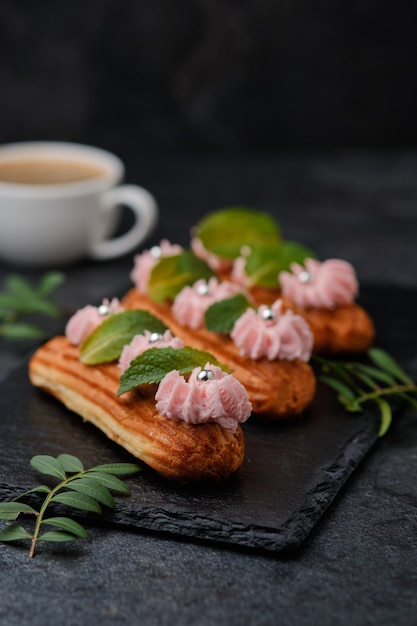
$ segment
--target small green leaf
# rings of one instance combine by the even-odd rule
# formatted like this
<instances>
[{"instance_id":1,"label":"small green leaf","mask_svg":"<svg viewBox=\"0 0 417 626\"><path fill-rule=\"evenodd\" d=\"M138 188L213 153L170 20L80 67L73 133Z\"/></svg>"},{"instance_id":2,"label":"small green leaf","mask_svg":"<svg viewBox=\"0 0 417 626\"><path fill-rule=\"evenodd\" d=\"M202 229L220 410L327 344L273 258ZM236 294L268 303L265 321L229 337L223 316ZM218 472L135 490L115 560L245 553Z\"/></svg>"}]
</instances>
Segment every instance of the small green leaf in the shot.
<instances>
[{"instance_id":1,"label":"small green leaf","mask_svg":"<svg viewBox=\"0 0 417 626\"><path fill-rule=\"evenodd\" d=\"M23 497L32 493L40 492L41 493L51 493L52 489L49 487L45 485L39 485L27 491L22 493L14 499L17 501Z\"/></svg>"},{"instance_id":2,"label":"small green leaf","mask_svg":"<svg viewBox=\"0 0 417 626\"><path fill-rule=\"evenodd\" d=\"M39 472L43 474L53 476L62 480L66 479L66 474L64 469L61 463L55 458L51 456L47 455L35 455L30 461L31 466Z\"/></svg>"},{"instance_id":3,"label":"small green leaf","mask_svg":"<svg viewBox=\"0 0 417 626\"><path fill-rule=\"evenodd\" d=\"M173 370L177 370L180 374L187 374L197 367L203 367L208 363L219 366L226 370L226 366L220 364L214 356L204 351L197 350L190 347L186 347L178 349L169 347L165 348L152 348L146 351L133 360L129 367L122 375L120 379L120 387L118 391L119 396L128 391L140 385L156 383L160 382L167 374Z\"/></svg>"},{"instance_id":4,"label":"small green leaf","mask_svg":"<svg viewBox=\"0 0 417 626\"><path fill-rule=\"evenodd\" d=\"M37 291L39 295L46 296L50 294L63 284L65 281L65 274L55 271L51 271L53 272L48 272L42 276L40 283L38 287Z\"/></svg>"},{"instance_id":5,"label":"small green leaf","mask_svg":"<svg viewBox=\"0 0 417 626\"><path fill-rule=\"evenodd\" d=\"M78 537L83 538L87 538L88 534L82 525L75 521L70 518L64 517L53 517L44 519L42 523L54 526L70 533Z\"/></svg>"},{"instance_id":6,"label":"small green leaf","mask_svg":"<svg viewBox=\"0 0 417 626\"><path fill-rule=\"evenodd\" d=\"M72 455L68 454L60 454L57 458L63 467L66 472L71 473L75 473L82 472L84 469L82 462L76 457Z\"/></svg>"},{"instance_id":7,"label":"small green leaf","mask_svg":"<svg viewBox=\"0 0 417 626\"><path fill-rule=\"evenodd\" d=\"M67 483L66 487L71 490L84 494L105 505L110 508L114 508L114 500L108 489L92 478L88 476L84 476Z\"/></svg>"},{"instance_id":8,"label":"small green leaf","mask_svg":"<svg viewBox=\"0 0 417 626\"><path fill-rule=\"evenodd\" d=\"M100 505L94 499L89 496L85 494L74 491L69 491L56 494L51 500L52 501L61 503L76 509L100 514L102 511Z\"/></svg>"},{"instance_id":9,"label":"small green leaf","mask_svg":"<svg viewBox=\"0 0 417 626\"><path fill-rule=\"evenodd\" d=\"M379 389L378 388L378 386L374 379L370 377L367 373L358 369L355 372L355 374L356 378L363 383L368 387L373 390Z\"/></svg>"},{"instance_id":10,"label":"small green leaf","mask_svg":"<svg viewBox=\"0 0 417 626\"><path fill-rule=\"evenodd\" d=\"M237 319L245 312L250 305L244 294L238 294L230 298L213 304L205 311L205 325L209 331L227 334L231 332Z\"/></svg>"},{"instance_id":11,"label":"small green leaf","mask_svg":"<svg viewBox=\"0 0 417 626\"><path fill-rule=\"evenodd\" d=\"M19 502L15 501L0 503L0 520L15 520L20 513L26 513L33 514L37 515L37 511L30 506Z\"/></svg>"},{"instance_id":12,"label":"small green leaf","mask_svg":"<svg viewBox=\"0 0 417 626\"><path fill-rule=\"evenodd\" d=\"M31 283L22 276L17 274L9 274L5 279L6 290L20 298L24 300L30 301L33 297L37 295L35 290L32 286Z\"/></svg>"},{"instance_id":13,"label":"small green leaf","mask_svg":"<svg viewBox=\"0 0 417 626\"><path fill-rule=\"evenodd\" d=\"M58 530L56 531L48 531L44 533L38 537L38 541L57 542L64 542L73 541L79 538L79 536L73 534L65 531Z\"/></svg>"},{"instance_id":14,"label":"small green leaf","mask_svg":"<svg viewBox=\"0 0 417 626\"><path fill-rule=\"evenodd\" d=\"M352 390L343 383L337 379L333 378L329 376L321 376L320 379L335 390L344 398L348 400L355 400L356 397Z\"/></svg>"},{"instance_id":15,"label":"small green leaf","mask_svg":"<svg viewBox=\"0 0 417 626\"><path fill-rule=\"evenodd\" d=\"M110 464L104 464L96 466L87 471L92 472L102 472L119 476L123 476L132 475L141 471L142 468L138 465L133 463L112 463Z\"/></svg>"},{"instance_id":16,"label":"small green leaf","mask_svg":"<svg viewBox=\"0 0 417 626\"><path fill-rule=\"evenodd\" d=\"M19 313L22 312L26 312L28 308L27 303L23 302L18 296L5 292L7 293L0 293L0 308L6 310L11 311L15 311Z\"/></svg>"},{"instance_id":17,"label":"small green leaf","mask_svg":"<svg viewBox=\"0 0 417 626\"><path fill-rule=\"evenodd\" d=\"M43 330L32 324L20 322L10 322L8 323L4 323L0 325L0 335L8 339L16 340L33 339L39 339L44 338L48 335Z\"/></svg>"},{"instance_id":18,"label":"small green leaf","mask_svg":"<svg viewBox=\"0 0 417 626\"><path fill-rule=\"evenodd\" d=\"M145 330L152 332L162 333L166 330L166 326L158 319L146 311L140 310L130 310L110 316L99 325L87 338L81 346L81 362L92 365L106 362L110 362L119 358L124 346L129 343L136 334L143 334Z\"/></svg>"},{"instance_id":19,"label":"small green leaf","mask_svg":"<svg viewBox=\"0 0 417 626\"><path fill-rule=\"evenodd\" d=\"M189 250L185 250L181 254L162 258L152 269L148 285L148 289L151 297L155 302L162 302L166 300L173 300L183 287L194 284L199 279L209 280L214 275L212 271L206 263L197 257Z\"/></svg>"},{"instance_id":20,"label":"small green leaf","mask_svg":"<svg viewBox=\"0 0 417 626\"><path fill-rule=\"evenodd\" d=\"M240 207L236 206L222 209L213 212L204 217L197 225L195 229L195 235L202 240L204 247L209 251L223 258L235 259L241 255L242 247L257 244L263 245L281 241L280 229L277 222L269 215L247 207Z\"/></svg>"},{"instance_id":21,"label":"small green leaf","mask_svg":"<svg viewBox=\"0 0 417 626\"><path fill-rule=\"evenodd\" d=\"M5 542L20 540L25 539L32 539L32 537L22 526L16 525L9 525L0 531L0 541Z\"/></svg>"},{"instance_id":22,"label":"small green leaf","mask_svg":"<svg viewBox=\"0 0 417 626\"><path fill-rule=\"evenodd\" d=\"M379 367L383 370L391 374L396 377L399 381L412 384L413 382L410 377L406 374L392 356L385 351L381 349L377 348L371 348L368 352L369 358Z\"/></svg>"},{"instance_id":23,"label":"small green leaf","mask_svg":"<svg viewBox=\"0 0 417 626\"><path fill-rule=\"evenodd\" d=\"M115 476L111 474L103 472L97 471L92 471L87 475L92 475L96 481L108 489L117 493L128 495L130 494L130 490L128 486L121 480Z\"/></svg>"},{"instance_id":24,"label":"small green leaf","mask_svg":"<svg viewBox=\"0 0 417 626\"><path fill-rule=\"evenodd\" d=\"M58 317L60 314L60 309L53 303L46 300L39 296L32 299L30 303L30 312L35 313L40 313L50 317Z\"/></svg>"},{"instance_id":25,"label":"small green leaf","mask_svg":"<svg viewBox=\"0 0 417 626\"><path fill-rule=\"evenodd\" d=\"M392 420L392 414L391 407L385 399L381 398L377 398L376 401L379 407L381 416L381 420L378 435L380 437L384 436L388 430L391 424Z\"/></svg>"},{"instance_id":26,"label":"small green leaf","mask_svg":"<svg viewBox=\"0 0 417 626\"><path fill-rule=\"evenodd\" d=\"M345 364L334 361L330 361L322 357L316 356L318 355L313 355L313 360L321 363L322 369L325 372L332 373L346 383L346 385L352 389L352 390L356 388L355 380L350 371L350 363Z\"/></svg>"},{"instance_id":27,"label":"small green leaf","mask_svg":"<svg viewBox=\"0 0 417 626\"><path fill-rule=\"evenodd\" d=\"M21 303L21 307L28 311L42 313L50 316L55 317L59 314L59 309L53 304L40 295L36 289L26 279L19 275L11 274L6 279L5 284L8 292L20 299Z\"/></svg>"},{"instance_id":28,"label":"small green leaf","mask_svg":"<svg viewBox=\"0 0 417 626\"><path fill-rule=\"evenodd\" d=\"M247 258L245 266L245 271L249 278L249 284L269 288L276 288L279 286L278 279L280 272L289 270L292 263L304 264L306 258L315 258L316 255L308 248L297 243L288 241L260 245L256 244L251 245L251 252Z\"/></svg>"},{"instance_id":29,"label":"small green leaf","mask_svg":"<svg viewBox=\"0 0 417 626\"><path fill-rule=\"evenodd\" d=\"M356 363L355 366L358 371L363 372L368 375L376 381L383 383L389 386L397 384L396 379L391 375L386 373L386 372L374 367L364 364L360 363Z\"/></svg>"}]
</instances>

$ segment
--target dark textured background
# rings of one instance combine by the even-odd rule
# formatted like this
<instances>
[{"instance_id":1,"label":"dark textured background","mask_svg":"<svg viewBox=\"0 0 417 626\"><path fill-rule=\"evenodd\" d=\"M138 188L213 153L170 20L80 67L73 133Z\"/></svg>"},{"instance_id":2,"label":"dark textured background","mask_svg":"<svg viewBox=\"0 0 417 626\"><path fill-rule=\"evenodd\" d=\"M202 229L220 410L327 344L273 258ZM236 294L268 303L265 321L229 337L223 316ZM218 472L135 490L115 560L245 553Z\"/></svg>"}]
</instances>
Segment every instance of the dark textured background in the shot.
<instances>
[{"instance_id":1,"label":"dark textured background","mask_svg":"<svg viewBox=\"0 0 417 626\"><path fill-rule=\"evenodd\" d=\"M417 371L416 335L404 324L409 302L387 295L384 286L398 286L415 302L417 283L417 153L412 151L417 140L416 31L417 3L413 0L386 1L216 0L96 0L61 2L50 0L2 0L0 7L0 142L33 139L63 139L97 144L117 152L127 161L129 178L153 190L161 210L161 220L152 242L163 236L186 243L190 226L205 212L237 201L275 214L287 237L305 242L323 258L337 255L354 263L362 285L381 287L378 345L384 344L387 327L392 333L394 354L403 356L402 364L415 378ZM396 424L357 471L297 554L279 559L122 530L118 527L92 526L88 542L44 546L31 561L21 547L0 545L0 626L101 625L192 626L410 626L416 623L417 607L417 424L415 411ZM103 293L123 292L129 285L130 258L100 265L87 262L72 269L61 300L71 307L99 300ZM0 378L24 361L28 346L0 344ZM298 150L324 150L324 156L299 155ZM2 399L0 419L11 421ZM0 283L10 269L0 264ZM396 306L404 306L404 315L398 315Z\"/></svg>"},{"instance_id":2,"label":"dark textured background","mask_svg":"<svg viewBox=\"0 0 417 626\"><path fill-rule=\"evenodd\" d=\"M0 26L0 143L28 139L62 139L92 143L123 153L127 148L144 151L155 150L267 151L292 148L401 147L417 144L416 22L417 4L412 0L400 0L394 4L384 0L319 1L297 0L112 0L74 0L65 3L54 0L2 0Z\"/></svg>"}]
</instances>

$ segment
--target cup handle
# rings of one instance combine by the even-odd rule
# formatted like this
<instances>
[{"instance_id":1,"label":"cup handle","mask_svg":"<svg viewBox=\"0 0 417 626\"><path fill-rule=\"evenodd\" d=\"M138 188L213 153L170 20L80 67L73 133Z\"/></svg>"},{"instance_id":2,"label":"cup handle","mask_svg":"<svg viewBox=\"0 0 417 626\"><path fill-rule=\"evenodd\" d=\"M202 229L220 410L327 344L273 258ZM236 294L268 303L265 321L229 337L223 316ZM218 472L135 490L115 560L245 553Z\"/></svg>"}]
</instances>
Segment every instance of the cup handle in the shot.
<instances>
[{"instance_id":1,"label":"cup handle","mask_svg":"<svg viewBox=\"0 0 417 626\"><path fill-rule=\"evenodd\" d=\"M143 188L136 185L121 185L110 190L105 193L103 199L103 209L107 212L114 210L119 205L125 205L132 210L135 215L135 223L129 231L118 237L101 241L92 246L90 253L91 258L98 260L105 260L121 256L131 251L146 239L152 232L157 222L158 214L158 210L156 202L152 195Z\"/></svg>"}]
</instances>

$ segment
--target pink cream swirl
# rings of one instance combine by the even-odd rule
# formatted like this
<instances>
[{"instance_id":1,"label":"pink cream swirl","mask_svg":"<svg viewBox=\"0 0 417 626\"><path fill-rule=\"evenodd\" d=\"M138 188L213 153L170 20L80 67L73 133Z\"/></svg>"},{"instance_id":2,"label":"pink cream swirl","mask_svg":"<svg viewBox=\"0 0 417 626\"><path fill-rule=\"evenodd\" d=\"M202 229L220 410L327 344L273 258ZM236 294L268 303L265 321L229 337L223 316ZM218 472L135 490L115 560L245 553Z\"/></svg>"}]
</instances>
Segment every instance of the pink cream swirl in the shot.
<instances>
[{"instance_id":1,"label":"pink cream swirl","mask_svg":"<svg viewBox=\"0 0 417 626\"><path fill-rule=\"evenodd\" d=\"M131 362L138 356L150 348L160 348L171 347L176 349L184 346L183 342L179 337L174 337L168 329L163 334L155 333L145 330L144 334L135 335L130 343L124 346L119 359L119 369L123 372L129 367Z\"/></svg>"},{"instance_id":2,"label":"pink cream swirl","mask_svg":"<svg viewBox=\"0 0 417 626\"><path fill-rule=\"evenodd\" d=\"M235 344L245 356L255 360L263 358L270 360L279 359L294 360L298 358L304 361L308 361L311 355L313 344L313 335L307 322L300 316L289 310L282 313L282 300L277 300L270 308L262 304L257 311L250 308L236 321L231 336Z\"/></svg>"},{"instance_id":3,"label":"pink cream swirl","mask_svg":"<svg viewBox=\"0 0 417 626\"><path fill-rule=\"evenodd\" d=\"M177 370L173 370L164 377L160 383L155 397L157 410L164 416L175 421L183 420L192 424L201 424L209 422L217 422L225 429L235 432L238 424L247 420L251 414L252 408L246 390L242 384L230 374L225 373L220 367L207 363L204 369L199 367L194 369L187 381Z\"/></svg>"},{"instance_id":4,"label":"pink cream swirl","mask_svg":"<svg viewBox=\"0 0 417 626\"><path fill-rule=\"evenodd\" d=\"M186 286L178 293L174 300L172 307L172 312L177 321L183 325L193 329L201 327L204 323L204 316L205 312L212 304L229 298L239 293L243 293L243 289L240 286L228 281L219 282L216 277L211 277L208 282L203 279L198 280L193 286Z\"/></svg>"},{"instance_id":5,"label":"pink cream swirl","mask_svg":"<svg viewBox=\"0 0 417 626\"><path fill-rule=\"evenodd\" d=\"M162 257L174 256L180 254L183 250L182 246L175 244L171 244L166 238L160 241L159 246L153 246L150 250L146 250L139 255L134 256L134 266L130 274L130 277L135 286L141 293L148 293L148 284L152 270Z\"/></svg>"},{"instance_id":6,"label":"pink cream swirl","mask_svg":"<svg viewBox=\"0 0 417 626\"><path fill-rule=\"evenodd\" d=\"M65 330L65 335L73 345L79 345L110 315L117 313L123 312L124 309L117 298L113 298L111 301L104 299L99 307L88 305L77 311L67 322Z\"/></svg>"},{"instance_id":7,"label":"pink cream swirl","mask_svg":"<svg viewBox=\"0 0 417 626\"><path fill-rule=\"evenodd\" d=\"M234 260L231 273L231 277L232 281L239 285L246 286L248 282L248 276L245 270L246 262L246 258L242 256L238 257Z\"/></svg>"},{"instance_id":8,"label":"pink cream swirl","mask_svg":"<svg viewBox=\"0 0 417 626\"><path fill-rule=\"evenodd\" d=\"M323 262L310 258L305 260L305 268L295 262L291 266L291 272L281 272L279 276L283 296L302 308L322 308L331 309L339 305L351 304L358 294L359 288L355 272L351 264L343 260L337 259L329 259Z\"/></svg>"}]
</instances>

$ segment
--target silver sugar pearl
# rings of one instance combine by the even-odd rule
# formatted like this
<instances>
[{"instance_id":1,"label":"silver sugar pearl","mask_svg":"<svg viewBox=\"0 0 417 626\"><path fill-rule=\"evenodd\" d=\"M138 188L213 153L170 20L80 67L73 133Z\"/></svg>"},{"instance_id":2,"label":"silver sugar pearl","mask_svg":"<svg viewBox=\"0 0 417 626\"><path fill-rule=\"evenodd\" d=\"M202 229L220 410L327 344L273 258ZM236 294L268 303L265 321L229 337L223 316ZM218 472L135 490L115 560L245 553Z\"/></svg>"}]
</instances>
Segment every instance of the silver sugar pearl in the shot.
<instances>
[{"instance_id":1,"label":"silver sugar pearl","mask_svg":"<svg viewBox=\"0 0 417 626\"><path fill-rule=\"evenodd\" d=\"M261 316L263 320L269 321L275 319L275 314L273 310L271 308L267 307L268 308L263 309L261 313Z\"/></svg>"},{"instance_id":2,"label":"silver sugar pearl","mask_svg":"<svg viewBox=\"0 0 417 626\"><path fill-rule=\"evenodd\" d=\"M97 309L99 315L101 316L105 316L109 315L112 311L111 310L111 306L107 304L101 304Z\"/></svg>"},{"instance_id":3,"label":"silver sugar pearl","mask_svg":"<svg viewBox=\"0 0 417 626\"><path fill-rule=\"evenodd\" d=\"M307 271L305 270L301 272L300 273L298 276L298 280L302 283L307 283L311 281L311 274Z\"/></svg>"},{"instance_id":4,"label":"silver sugar pearl","mask_svg":"<svg viewBox=\"0 0 417 626\"><path fill-rule=\"evenodd\" d=\"M158 259L162 257L162 250L160 246L156 245L152 247L151 247L149 251L151 256L156 259Z\"/></svg>"},{"instance_id":5,"label":"silver sugar pearl","mask_svg":"<svg viewBox=\"0 0 417 626\"><path fill-rule=\"evenodd\" d=\"M214 373L212 370L208 370L202 369L197 375L197 380L205 382L205 381L212 380L215 378Z\"/></svg>"},{"instance_id":6,"label":"silver sugar pearl","mask_svg":"<svg viewBox=\"0 0 417 626\"><path fill-rule=\"evenodd\" d=\"M149 336L148 342L151 343L155 343L161 340L163 337L160 333L156 332L152 332Z\"/></svg>"},{"instance_id":7,"label":"silver sugar pearl","mask_svg":"<svg viewBox=\"0 0 417 626\"><path fill-rule=\"evenodd\" d=\"M203 283L203 284L198 285L196 289L196 293L201 296L204 296L209 294L209 286L207 283Z\"/></svg>"}]
</instances>

